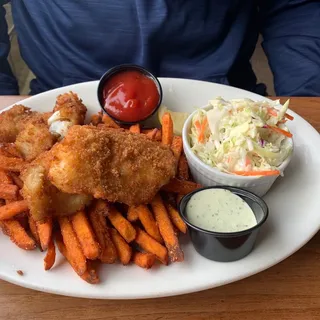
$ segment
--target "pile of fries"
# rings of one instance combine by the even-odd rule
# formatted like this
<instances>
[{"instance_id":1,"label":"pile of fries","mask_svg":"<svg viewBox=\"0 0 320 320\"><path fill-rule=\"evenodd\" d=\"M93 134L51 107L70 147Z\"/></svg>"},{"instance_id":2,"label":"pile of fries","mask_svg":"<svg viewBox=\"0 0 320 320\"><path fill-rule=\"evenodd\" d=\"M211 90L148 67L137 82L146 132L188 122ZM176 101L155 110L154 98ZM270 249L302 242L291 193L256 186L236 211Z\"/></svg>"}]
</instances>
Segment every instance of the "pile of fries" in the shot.
<instances>
[{"instance_id":1,"label":"pile of fries","mask_svg":"<svg viewBox=\"0 0 320 320\"><path fill-rule=\"evenodd\" d=\"M158 261L166 266L170 262L180 262L184 260L184 255L179 243L179 233L186 233L187 229L177 210L177 206L182 196L202 186L190 181L189 169L186 158L183 152L181 137L173 135L173 124L169 112L163 115L162 128L142 129L139 124L122 128L136 134L144 134L149 138L170 146L178 162L177 176L156 195L149 205L141 205L133 207L97 199L84 211L77 212L71 216L67 216L41 221L34 221L28 210L28 205L19 192L24 184L18 176L26 163L21 157L17 151L14 144L4 144L0 146L0 226L4 234L10 237L11 241L20 248L26 250L33 250L37 248L45 252L44 263L44 269L49 270L54 266L57 248L80 277L91 284L99 283L97 268L100 263L112 264L118 261L125 266L132 262L142 268L149 269ZM99 113L92 116L91 125L120 129L120 126L107 116Z\"/></svg>"}]
</instances>

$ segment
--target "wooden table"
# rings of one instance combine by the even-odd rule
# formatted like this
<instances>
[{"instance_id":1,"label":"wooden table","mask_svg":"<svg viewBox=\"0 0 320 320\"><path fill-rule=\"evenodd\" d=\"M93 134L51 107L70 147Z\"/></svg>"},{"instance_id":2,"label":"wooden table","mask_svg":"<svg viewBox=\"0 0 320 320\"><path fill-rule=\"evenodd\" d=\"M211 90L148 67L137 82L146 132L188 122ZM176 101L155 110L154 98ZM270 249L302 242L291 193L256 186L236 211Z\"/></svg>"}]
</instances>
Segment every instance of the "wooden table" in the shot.
<instances>
[{"instance_id":1,"label":"wooden table","mask_svg":"<svg viewBox=\"0 0 320 320\"><path fill-rule=\"evenodd\" d=\"M266 319L274 320L299 319L303 320L320 319L320 232L309 243L296 253L281 263L268 270L238 282L225 286L197 293L175 297L148 300L126 301L94 300L64 297L33 291L0 281L0 319L13 320L19 319L28 320L39 320L48 319L52 320L71 319L79 320L86 319L144 320L175 319L187 320L192 319L230 319L234 320L243 319L251 320ZM320 98L291 98L291 108L311 123L320 132ZM9 97L1 96L0 101L0 109L18 101L22 98L17 96ZM1 253L1 259L5 259L5 253Z\"/></svg>"}]
</instances>

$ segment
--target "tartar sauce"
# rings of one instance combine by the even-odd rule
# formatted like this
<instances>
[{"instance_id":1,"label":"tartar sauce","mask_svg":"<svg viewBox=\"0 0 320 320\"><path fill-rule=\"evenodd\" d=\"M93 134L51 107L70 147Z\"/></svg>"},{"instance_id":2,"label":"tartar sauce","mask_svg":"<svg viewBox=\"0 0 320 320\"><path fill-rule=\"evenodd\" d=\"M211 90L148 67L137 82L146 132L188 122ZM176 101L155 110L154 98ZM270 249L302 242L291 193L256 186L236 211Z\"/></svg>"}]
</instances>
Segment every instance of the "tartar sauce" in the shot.
<instances>
[{"instance_id":1,"label":"tartar sauce","mask_svg":"<svg viewBox=\"0 0 320 320\"><path fill-rule=\"evenodd\" d=\"M254 213L248 204L240 197L225 189L208 189L197 192L193 195L188 202L186 208L186 216L190 223L205 230L219 232L235 232L248 229L256 225L257 223Z\"/></svg>"}]
</instances>

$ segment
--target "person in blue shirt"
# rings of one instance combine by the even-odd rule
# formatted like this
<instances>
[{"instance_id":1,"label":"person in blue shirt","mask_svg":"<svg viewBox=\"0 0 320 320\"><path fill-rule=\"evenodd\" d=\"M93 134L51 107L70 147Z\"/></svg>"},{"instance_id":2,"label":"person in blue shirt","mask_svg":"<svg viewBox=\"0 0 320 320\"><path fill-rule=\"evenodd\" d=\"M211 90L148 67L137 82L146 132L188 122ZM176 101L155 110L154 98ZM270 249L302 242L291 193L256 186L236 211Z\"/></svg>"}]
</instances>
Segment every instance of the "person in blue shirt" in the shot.
<instances>
[{"instance_id":1,"label":"person in blue shirt","mask_svg":"<svg viewBox=\"0 0 320 320\"><path fill-rule=\"evenodd\" d=\"M147 68L157 76L198 79L230 85L266 95L265 85L258 84L250 63L250 59L256 46L259 32L264 37L263 46L274 76L276 94L283 96L320 96L320 0L300 0L105 0L11 0L12 10L22 56L37 78L30 83L31 95L58 87L75 83L98 79L110 67L124 63L135 63ZM0 94L18 94L18 86L7 60L10 44L7 32L4 5L9 0L0 0Z\"/></svg>"}]
</instances>

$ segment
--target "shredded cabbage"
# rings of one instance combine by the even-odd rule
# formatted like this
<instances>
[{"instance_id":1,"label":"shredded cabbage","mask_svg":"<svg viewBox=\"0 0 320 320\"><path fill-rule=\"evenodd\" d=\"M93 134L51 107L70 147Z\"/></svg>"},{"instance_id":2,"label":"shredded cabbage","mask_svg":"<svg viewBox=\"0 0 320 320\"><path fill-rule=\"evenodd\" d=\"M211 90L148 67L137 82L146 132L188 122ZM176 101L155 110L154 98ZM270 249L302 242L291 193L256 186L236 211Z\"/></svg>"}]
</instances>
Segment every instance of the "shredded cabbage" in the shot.
<instances>
[{"instance_id":1,"label":"shredded cabbage","mask_svg":"<svg viewBox=\"0 0 320 320\"><path fill-rule=\"evenodd\" d=\"M289 155L292 151L291 134L285 124L287 117L292 118L286 114L289 104L288 100L282 107L278 100L273 102L265 101L260 101L256 102L249 99L235 99L227 101L220 97L209 101L209 110L199 109L193 117L189 136L192 151L205 163L210 166L215 167L224 172L237 174L237 172L271 171L277 169Z\"/></svg>"}]
</instances>

